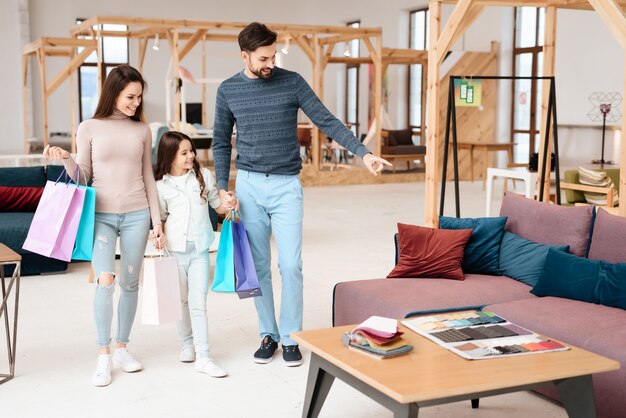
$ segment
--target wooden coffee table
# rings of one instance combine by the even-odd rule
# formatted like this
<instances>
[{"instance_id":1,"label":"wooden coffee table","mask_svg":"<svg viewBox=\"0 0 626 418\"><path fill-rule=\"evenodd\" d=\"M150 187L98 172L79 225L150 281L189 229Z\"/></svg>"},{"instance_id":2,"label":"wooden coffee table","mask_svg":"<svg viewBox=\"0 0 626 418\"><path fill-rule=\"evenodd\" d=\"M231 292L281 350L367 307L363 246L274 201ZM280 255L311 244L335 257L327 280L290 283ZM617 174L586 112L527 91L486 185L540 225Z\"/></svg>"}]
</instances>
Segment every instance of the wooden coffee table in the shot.
<instances>
[{"instance_id":1,"label":"wooden coffee table","mask_svg":"<svg viewBox=\"0 0 626 418\"><path fill-rule=\"evenodd\" d=\"M395 417L417 417L420 407L429 406L532 389L552 384L556 385L565 408L570 417L596 417L591 374L620 369L618 362L569 345L572 350L474 361L464 359L401 325L408 341L415 349L407 355L395 358L381 360L349 349L341 344L341 335L355 327L350 326L304 331L291 336L294 340L311 351L311 357L302 417L317 417L335 378L339 378L392 411Z\"/></svg>"}]
</instances>

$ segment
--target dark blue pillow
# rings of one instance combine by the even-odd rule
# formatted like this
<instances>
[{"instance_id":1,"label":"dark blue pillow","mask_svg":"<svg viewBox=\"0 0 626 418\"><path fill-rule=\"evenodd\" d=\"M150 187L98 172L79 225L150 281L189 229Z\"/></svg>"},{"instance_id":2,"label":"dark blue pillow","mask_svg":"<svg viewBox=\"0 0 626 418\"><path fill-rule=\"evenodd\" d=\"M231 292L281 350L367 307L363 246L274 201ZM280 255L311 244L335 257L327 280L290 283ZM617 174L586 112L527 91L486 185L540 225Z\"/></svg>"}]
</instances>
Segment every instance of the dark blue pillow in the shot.
<instances>
[{"instance_id":1,"label":"dark blue pillow","mask_svg":"<svg viewBox=\"0 0 626 418\"><path fill-rule=\"evenodd\" d=\"M569 251L569 246L565 245L546 245L527 240L515 234L505 231L502 238L500 249L499 266L502 274L533 287L541 277L547 254L549 249L553 249L564 252Z\"/></svg>"},{"instance_id":2,"label":"dark blue pillow","mask_svg":"<svg viewBox=\"0 0 626 418\"><path fill-rule=\"evenodd\" d=\"M465 247L462 263L462 268L465 273L471 273L500 275L499 262L500 244L507 219L507 217L477 218L456 218L440 216L439 220L441 229L472 229L471 237Z\"/></svg>"},{"instance_id":3,"label":"dark blue pillow","mask_svg":"<svg viewBox=\"0 0 626 418\"><path fill-rule=\"evenodd\" d=\"M538 296L553 296L599 304L617 308L626 309L626 263L614 264L599 260L592 260L550 249L548 253L542 274L531 292Z\"/></svg>"}]
</instances>

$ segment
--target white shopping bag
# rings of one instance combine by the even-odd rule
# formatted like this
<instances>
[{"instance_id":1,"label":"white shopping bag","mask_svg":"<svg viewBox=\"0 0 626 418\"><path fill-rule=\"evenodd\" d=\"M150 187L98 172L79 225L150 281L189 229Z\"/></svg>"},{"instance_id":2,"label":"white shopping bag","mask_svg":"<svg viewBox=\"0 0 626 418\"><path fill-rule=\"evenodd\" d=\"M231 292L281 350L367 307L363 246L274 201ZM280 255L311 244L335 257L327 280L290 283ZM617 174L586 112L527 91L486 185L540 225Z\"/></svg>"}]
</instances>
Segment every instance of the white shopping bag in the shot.
<instances>
[{"instance_id":1,"label":"white shopping bag","mask_svg":"<svg viewBox=\"0 0 626 418\"><path fill-rule=\"evenodd\" d=\"M169 255L165 256L144 258L143 275L142 314L142 324L158 325L176 321L182 319L178 263L175 257Z\"/></svg>"}]
</instances>

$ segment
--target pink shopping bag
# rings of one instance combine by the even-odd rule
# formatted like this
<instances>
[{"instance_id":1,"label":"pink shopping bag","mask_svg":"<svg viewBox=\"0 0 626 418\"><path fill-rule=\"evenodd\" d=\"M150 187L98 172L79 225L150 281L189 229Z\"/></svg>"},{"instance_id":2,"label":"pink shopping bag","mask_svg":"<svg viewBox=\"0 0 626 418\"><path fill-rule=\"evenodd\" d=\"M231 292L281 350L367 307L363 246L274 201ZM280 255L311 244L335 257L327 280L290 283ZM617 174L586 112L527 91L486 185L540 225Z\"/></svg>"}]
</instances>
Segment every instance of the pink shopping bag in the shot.
<instances>
[{"instance_id":1,"label":"pink shopping bag","mask_svg":"<svg viewBox=\"0 0 626 418\"><path fill-rule=\"evenodd\" d=\"M182 319L181 301L178 264L176 257L168 256L153 257L145 258L143 268L142 318L142 324L158 325L176 321Z\"/></svg>"},{"instance_id":2,"label":"pink shopping bag","mask_svg":"<svg viewBox=\"0 0 626 418\"><path fill-rule=\"evenodd\" d=\"M85 197L85 189L79 188L73 184L59 182L47 181L42 196L31 223L27 237L22 248L31 252L69 262L71 259Z\"/></svg>"}]
</instances>

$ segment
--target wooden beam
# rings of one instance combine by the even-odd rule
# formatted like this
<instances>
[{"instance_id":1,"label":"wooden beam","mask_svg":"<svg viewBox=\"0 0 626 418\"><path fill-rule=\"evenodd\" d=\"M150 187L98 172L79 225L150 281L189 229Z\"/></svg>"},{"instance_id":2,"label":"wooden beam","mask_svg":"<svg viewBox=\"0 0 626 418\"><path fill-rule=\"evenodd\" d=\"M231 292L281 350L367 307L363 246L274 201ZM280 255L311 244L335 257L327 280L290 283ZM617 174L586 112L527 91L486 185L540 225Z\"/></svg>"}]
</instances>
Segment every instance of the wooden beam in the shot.
<instances>
[{"instance_id":1,"label":"wooden beam","mask_svg":"<svg viewBox=\"0 0 626 418\"><path fill-rule=\"evenodd\" d=\"M148 37L144 37L140 39L139 40L138 61L138 71L143 74L143 66L145 61L145 57L147 48L148 41Z\"/></svg>"},{"instance_id":2,"label":"wooden beam","mask_svg":"<svg viewBox=\"0 0 626 418\"><path fill-rule=\"evenodd\" d=\"M46 71L45 56L42 50L40 48L37 52L37 57L39 62L40 72L40 78L42 90L42 97L43 101L42 105L43 111L43 137L44 147L48 145L49 138L48 137L48 108L47 110L48 98L46 80Z\"/></svg>"},{"instance_id":3,"label":"wooden beam","mask_svg":"<svg viewBox=\"0 0 626 418\"><path fill-rule=\"evenodd\" d=\"M320 38L320 44L323 45L332 43L334 44L342 42L352 41L352 40L368 38L372 34L345 34L343 35L339 35L322 38Z\"/></svg>"},{"instance_id":4,"label":"wooden beam","mask_svg":"<svg viewBox=\"0 0 626 418\"><path fill-rule=\"evenodd\" d=\"M197 43L198 41L202 39L205 34L207 33L207 29L198 29L189 39L178 53L179 57L179 61L182 61L184 58L191 50Z\"/></svg>"},{"instance_id":5,"label":"wooden beam","mask_svg":"<svg viewBox=\"0 0 626 418\"><path fill-rule=\"evenodd\" d=\"M479 3L486 6L509 6L514 7L518 6L533 7L553 7L566 9L585 10L592 10L588 0L475 0ZM626 7L626 0L618 0L616 3L622 8ZM442 3L448 4L457 3L457 0L442 0Z\"/></svg>"},{"instance_id":6,"label":"wooden beam","mask_svg":"<svg viewBox=\"0 0 626 418\"><path fill-rule=\"evenodd\" d=\"M322 72L325 71L327 65L329 60L332 55L335 45L334 43L329 43L331 44L321 45L322 50L324 53L320 67ZM324 52L324 48L327 50Z\"/></svg>"},{"instance_id":7,"label":"wooden beam","mask_svg":"<svg viewBox=\"0 0 626 418\"><path fill-rule=\"evenodd\" d=\"M330 63L353 64L353 65L358 64L370 64L374 62L371 58L363 57L358 58L354 57L329 57L327 62Z\"/></svg>"},{"instance_id":8,"label":"wooden beam","mask_svg":"<svg viewBox=\"0 0 626 418\"><path fill-rule=\"evenodd\" d=\"M440 115L439 96L440 85L439 74L440 62L438 58L438 42L434 42L439 38L441 19L441 3L437 0L429 0L429 38L431 42L428 53L427 98L428 119L426 133L427 137L426 144L425 196L425 226L430 227L438 227L437 209L439 158L438 146L439 140L438 136Z\"/></svg>"},{"instance_id":9,"label":"wooden beam","mask_svg":"<svg viewBox=\"0 0 626 418\"><path fill-rule=\"evenodd\" d=\"M623 11L615 0L588 0L590 5L592 6L616 39L619 42L623 49L626 49L626 18Z\"/></svg>"},{"instance_id":10,"label":"wooden beam","mask_svg":"<svg viewBox=\"0 0 626 418\"><path fill-rule=\"evenodd\" d=\"M544 191L543 196L537 196L537 199L546 202L550 202L550 186L551 158L544 158L545 131L547 120L547 114L550 89L550 81L543 81L542 91L540 135L538 173L545 172ZM556 25L557 11L555 7L546 7L543 54L543 76L553 76L555 67L555 53ZM553 134L551 129L548 135L548 141L547 156L551 155ZM546 167L543 166L543 159L546 159Z\"/></svg>"},{"instance_id":11,"label":"wooden beam","mask_svg":"<svg viewBox=\"0 0 626 418\"><path fill-rule=\"evenodd\" d=\"M90 46L83 49L79 55L74 56L66 66L65 68L61 70L49 85L47 86L46 91L47 95L51 95L72 73L78 69L89 55L95 50L95 46Z\"/></svg>"},{"instance_id":12,"label":"wooden beam","mask_svg":"<svg viewBox=\"0 0 626 418\"><path fill-rule=\"evenodd\" d=\"M619 215L626 217L626 118L622 117L621 141L620 148L621 146L620 159L620 168L619 185L621 192L619 195ZM624 64L625 66L623 82L624 89L623 92L626 92L626 50L624 56ZM622 100L622 115L626 115L626 101Z\"/></svg>"},{"instance_id":13,"label":"wooden beam","mask_svg":"<svg viewBox=\"0 0 626 418\"><path fill-rule=\"evenodd\" d=\"M441 34L436 40L438 54L437 59L439 63L441 63L447 52L451 47L455 38L458 37L460 26L461 28L462 23L468 14L474 0L460 0L454 9Z\"/></svg>"},{"instance_id":14,"label":"wooden beam","mask_svg":"<svg viewBox=\"0 0 626 418\"><path fill-rule=\"evenodd\" d=\"M311 62L315 62L315 52L312 46L311 45L311 39L306 36L298 36L292 39L294 39L294 40L303 51L309 58Z\"/></svg>"},{"instance_id":15,"label":"wooden beam","mask_svg":"<svg viewBox=\"0 0 626 418\"><path fill-rule=\"evenodd\" d=\"M458 40L471 26L474 22L482 13L486 6L485 5L474 2L470 8L467 14L461 23L455 35L452 40L451 45L454 45Z\"/></svg>"},{"instance_id":16,"label":"wooden beam","mask_svg":"<svg viewBox=\"0 0 626 418\"><path fill-rule=\"evenodd\" d=\"M380 48L376 49L371 42L370 38L364 38L363 41L367 48L370 56L374 62L379 61L381 58L381 54L379 51Z\"/></svg>"},{"instance_id":17,"label":"wooden beam","mask_svg":"<svg viewBox=\"0 0 626 418\"><path fill-rule=\"evenodd\" d=\"M28 134L28 77L29 55L22 55L22 84L23 114L24 136L24 153L29 153Z\"/></svg>"},{"instance_id":18,"label":"wooden beam","mask_svg":"<svg viewBox=\"0 0 626 418\"><path fill-rule=\"evenodd\" d=\"M70 153L76 153L76 132L77 128L76 121L76 92L75 79L74 75L76 70L79 67L76 67L69 71L70 97L70 110L71 132L71 144ZM72 53L70 64L65 68L69 68L71 64L76 58L75 48ZM80 184L80 174L77 182ZM87 49L81 51L84 53ZM94 47L92 50L96 48Z\"/></svg>"}]
</instances>

